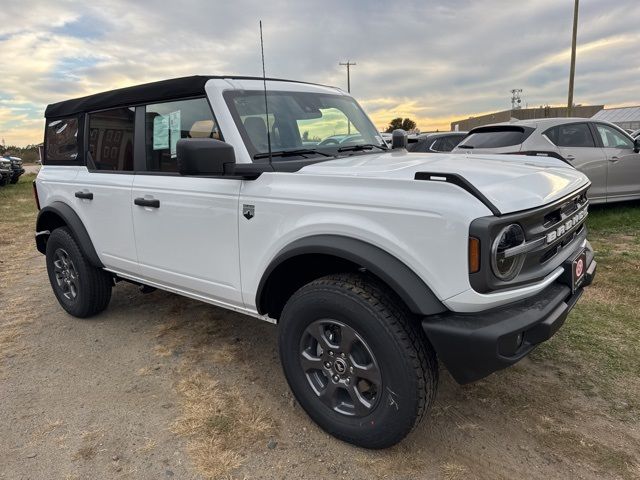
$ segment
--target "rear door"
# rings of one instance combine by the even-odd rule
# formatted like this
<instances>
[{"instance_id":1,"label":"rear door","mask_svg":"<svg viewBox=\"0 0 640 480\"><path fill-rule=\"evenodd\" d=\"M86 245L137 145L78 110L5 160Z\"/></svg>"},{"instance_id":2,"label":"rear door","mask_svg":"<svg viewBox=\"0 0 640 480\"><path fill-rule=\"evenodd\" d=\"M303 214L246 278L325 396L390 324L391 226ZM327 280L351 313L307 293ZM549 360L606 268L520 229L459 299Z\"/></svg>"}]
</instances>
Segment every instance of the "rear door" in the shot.
<instances>
[{"instance_id":1,"label":"rear door","mask_svg":"<svg viewBox=\"0 0 640 480\"><path fill-rule=\"evenodd\" d=\"M131 202L141 276L153 283L230 306L242 306L238 246L239 196L241 180L230 178L213 178L182 176L177 173L176 144L179 138L220 138L217 126L206 98L192 98L149 105L145 106L145 171L135 176Z\"/></svg>"},{"instance_id":2,"label":"rear door","mask_svg":"<svg viewBox=\"0 0 640 480\"><path fill-rule=\"evenodd\" d=\"M622 200L640 195L640 153L634 152L634 143L629 136L612 126L596 122L595 127L598 138L601 143L607 159L607 200Z\"/></svg>"},{"instance_id":3,"label":"rear door","mask_svg":"<svg viewBox=\"0 0 640 480\"><path fill-rule=\"evenodd\" d=\"M136 274L138 269L131 213L131 190L134 178L134 139L135 109L131 107L123 107L88 114L86 124L86 168L81 168L75 180L74 195L75 209L86 227L98 254L106 267L123 273Z\"/></svg>"},{"instance_id":4,"label":"rear door","mask_svg":"<svg viewBox=\"0 0 640 480\"><path fill-rule=\"evenodd\" d=\"M588 195L591 200L605 200L607 193L607 164L605 152L597 143L587 122L561 124L548 129L542 134L558 147L558 153L577 169L586 174L592 183Z\"/></svg>"}]
</instances>

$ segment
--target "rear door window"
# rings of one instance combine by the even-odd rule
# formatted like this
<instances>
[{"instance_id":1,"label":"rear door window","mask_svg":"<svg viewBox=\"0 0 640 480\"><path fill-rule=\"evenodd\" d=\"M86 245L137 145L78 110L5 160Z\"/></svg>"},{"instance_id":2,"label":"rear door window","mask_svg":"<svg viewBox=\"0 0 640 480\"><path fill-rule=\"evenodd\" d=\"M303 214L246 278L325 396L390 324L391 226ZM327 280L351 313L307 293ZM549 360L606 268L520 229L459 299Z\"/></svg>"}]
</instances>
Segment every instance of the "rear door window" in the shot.
<instances>
[{"instance_id":1,"label":"rear door window","mask_svg":"<svg viewBox=\"0 0 640 480\"><path fill-rule=\"evenodd\" d=\"M98 170L125 171L133 171L133 150L135 115L135 109L125 107L89 114L89 151L93 165L88 159L88 165Z\"/></svg>"},{"instance_id":2,"label":"rear door window","mask_svg":"<svg viewBox=\"0 0 640 480\"><path fill-rule=\"evenodd\" d=\"M518 145L524 142L534 129L514 126L497 126L495 127L481 127L471 132L458 146L465 148L498 148Z\"/></svg>"},{"instance_id":3,"label":"rear door window","mask_svg":"<svg viewBox=\"0 0 640 480\"><path fill-rule=\"evenodd\" d=\"M595 143L590 129L586 123L572 123L557 126L547 130L543 133L553 143L559 147L595 147Z\"/></svg>"},{"instance_id":4,"label":"rear door window","mask_svg":"<svg viewBox=\"0 0 640 480\"><path fill-rule=\"evenodd\" d=\"M77 117L70 117L59 119L47 119L45 135L45 163L50 162L54 163L59 162L68 162L75 163L78 159L78 126L79 122Z\"/></svg>"}]
</instances>

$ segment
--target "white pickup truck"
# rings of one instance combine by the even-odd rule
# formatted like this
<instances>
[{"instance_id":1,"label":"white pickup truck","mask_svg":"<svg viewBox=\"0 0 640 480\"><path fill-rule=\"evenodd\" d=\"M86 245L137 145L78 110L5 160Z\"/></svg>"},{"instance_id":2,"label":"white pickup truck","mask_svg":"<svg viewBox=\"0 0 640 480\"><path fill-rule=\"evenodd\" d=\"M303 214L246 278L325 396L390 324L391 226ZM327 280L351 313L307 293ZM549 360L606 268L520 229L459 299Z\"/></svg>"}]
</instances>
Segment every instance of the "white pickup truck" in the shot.
<instances>
[{"instance_id":1,"label":"white pickup truck","mask_svg":"<svg viewBox=\"0 0 640 480\"><path fill-rule=\"evenodd\" d=\"M34 184L40 210L36 228L37 249L44 254L54 294L66 312L81 318L97 314L107 308L114 286L122 280L141 285L144 291L159 288L278 324L281 362L294 395L313 420L336 437L367 448L384 448L399 442L425 414L435 399L440 361L459 383L471 382L515 363L555 333L594 276L596 264L586 234L588 177L556 159L520 156L408 153L400 134L390 150L354 98L337 88L273 79L193 76L126 88L57 103L47 106L43 165Z\"/></svg>"}]
</instances>

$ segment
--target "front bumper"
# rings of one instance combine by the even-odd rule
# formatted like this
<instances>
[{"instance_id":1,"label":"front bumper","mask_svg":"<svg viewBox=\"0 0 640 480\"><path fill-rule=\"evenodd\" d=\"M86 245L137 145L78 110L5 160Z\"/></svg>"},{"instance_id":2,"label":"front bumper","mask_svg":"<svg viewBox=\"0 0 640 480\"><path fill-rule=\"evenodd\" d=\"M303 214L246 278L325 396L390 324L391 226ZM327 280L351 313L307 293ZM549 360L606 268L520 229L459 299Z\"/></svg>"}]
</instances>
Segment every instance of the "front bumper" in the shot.
<instances>
[{"instance_id":1,"label":"front bumper","mask_svg":"<svg viewBox=\"0 0 640 480\"><path fill-rule=\"evenodd\" d=\"M501 307L487 311L470 314L450 312L425 318L422 322L422 327L441 360L457 382L464 384L478 380L496 371L514 364L531 352L536 346L552 337L563 324L568 314L575 305L582 294L585 287L591 284L596 272L596 264L591 249L587 249L587 269L585 280L574 293L568 284L561 281L557 281L535 296Z\"/></svg>"}]
</instances>

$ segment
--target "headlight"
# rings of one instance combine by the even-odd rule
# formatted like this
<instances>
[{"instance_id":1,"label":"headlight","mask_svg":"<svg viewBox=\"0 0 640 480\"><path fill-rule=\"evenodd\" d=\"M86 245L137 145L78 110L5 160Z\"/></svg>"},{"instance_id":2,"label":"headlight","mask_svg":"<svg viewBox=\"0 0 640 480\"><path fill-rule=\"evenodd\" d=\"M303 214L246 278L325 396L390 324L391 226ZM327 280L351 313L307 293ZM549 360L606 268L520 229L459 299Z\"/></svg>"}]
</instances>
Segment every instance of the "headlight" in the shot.
<instances>
[{"instance_id":1,"label":"headlight","mask_svg":"<svg viewBox=\"0 0 640 480\"><path fill-rule=\"evenodd\" d=\"M493 273L503 281L507 281L516 277L520 271L524 262L525 255L521 254L514 254L508 250L521 245L525 242L524 232L520 224L512 224L503 228L493 243L491 255Z\"/></svg>"}]
</instances>

